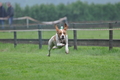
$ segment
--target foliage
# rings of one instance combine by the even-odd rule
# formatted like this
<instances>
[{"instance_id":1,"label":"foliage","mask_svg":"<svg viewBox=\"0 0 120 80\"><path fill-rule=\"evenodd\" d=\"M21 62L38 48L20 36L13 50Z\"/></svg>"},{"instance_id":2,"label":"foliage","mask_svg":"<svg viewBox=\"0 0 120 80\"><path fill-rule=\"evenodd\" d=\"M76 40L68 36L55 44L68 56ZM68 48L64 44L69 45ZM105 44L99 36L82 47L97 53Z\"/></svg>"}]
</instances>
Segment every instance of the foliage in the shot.
<instances>
[{"instance_id":1,"label":"foliage","mask_svg":"<svg viewBox=\"0 0 120 80\"><path fill-rule=\"evenodd\" d=\"M83 2L79 0L77 1L72 3L66 4L61 3L57 5L51 4L45 4L30 6L27 5L25 8L21 7L19 4L15 4L14 9L15 7L15 17L28 16L29 16L38 20L43 21L48 21L55 20L62 17L67 16L69 21L93 21L97 20L98 21L115 20L120 20L120 9L119 11L120 7L120 2L118 3L113 4L109 3L105 4L97 4L91 3L93 4L88 4L87 2Z\"/></svg>"}]
</instances>

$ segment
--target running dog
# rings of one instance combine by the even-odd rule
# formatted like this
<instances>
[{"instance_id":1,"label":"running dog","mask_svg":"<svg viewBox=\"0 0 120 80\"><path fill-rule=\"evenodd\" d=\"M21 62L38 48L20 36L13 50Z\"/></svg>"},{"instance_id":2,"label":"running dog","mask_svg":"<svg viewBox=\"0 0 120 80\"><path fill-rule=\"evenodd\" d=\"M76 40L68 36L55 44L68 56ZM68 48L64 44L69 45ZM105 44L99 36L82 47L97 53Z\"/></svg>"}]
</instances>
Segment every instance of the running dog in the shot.
<instances>
[{"instance_id":1,"label":"running dog","mask_svg":"<svg viewBox=\"0 0 120 80\"><path fill-rule=\"evenodd\" d=\"M64 26L64 30L62 26L60 30L56 24L55 27L57 33L53 36L52 36L48 42L48 49L49 53L48 56L50 56L50 53L51 49L59 48L59 49L65 46L65 51L67 55L69 53L68 44L68 36L66 30L67 32L68 26L65 22Z\"/></svg>"}]
</instances>

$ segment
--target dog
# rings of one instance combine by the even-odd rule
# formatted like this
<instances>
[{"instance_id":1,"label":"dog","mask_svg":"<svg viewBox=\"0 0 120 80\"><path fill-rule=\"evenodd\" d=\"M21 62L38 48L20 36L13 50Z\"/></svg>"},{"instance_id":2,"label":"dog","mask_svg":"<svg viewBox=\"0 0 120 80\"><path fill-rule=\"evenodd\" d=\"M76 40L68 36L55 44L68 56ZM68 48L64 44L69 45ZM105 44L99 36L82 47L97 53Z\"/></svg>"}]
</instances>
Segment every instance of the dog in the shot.
<instances>
[{"instance_id":1,"label":"dog","mask_svg":"<svg viewBox=\"0 0 120 80\"><path fill-rule=\"evenodd\" d=\"M68 26L65 22L64 26L64 29L59 29L57 25L55 23L55 26L54 26L56 30L56 34L49 39L48 44L48 49L49 53L48 56L50 56L50 52L52 48L53 49L59 48L59 49L65 46L65 51L67 55L69 53L68 44L68 36L66 30L67 32Z\"/></svg>"}]
</instances>

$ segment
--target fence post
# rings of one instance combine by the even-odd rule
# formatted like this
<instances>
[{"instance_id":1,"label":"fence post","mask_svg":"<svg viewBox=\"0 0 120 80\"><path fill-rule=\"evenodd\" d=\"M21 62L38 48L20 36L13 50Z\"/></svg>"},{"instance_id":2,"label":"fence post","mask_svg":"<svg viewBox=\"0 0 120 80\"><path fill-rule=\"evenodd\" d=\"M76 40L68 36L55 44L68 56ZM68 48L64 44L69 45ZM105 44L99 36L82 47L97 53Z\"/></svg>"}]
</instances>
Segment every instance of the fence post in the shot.
<instances>
[{"instance_id":1,"label":"fence post","mask_svg":"<svg viewBox=\"0 0 120 80\"><path fill-rule=\"evenodd\" d=\"M38 30L38 36L39 40L38 38L39 42L39 49L43 48L42 47L42 34L40 30ZM38 29L41 29L40 25L38 25Z\"/></svg>"},{"instance_id":2,"label":"fence post","mask_svg":"<svg viewBox=\"0 0 120 80\"><path fill-rule=\"evenodd\" d=\"M18 32L14 31L14 49L17 45L17 33ZM15 26L14 29L15 31Z\"/></svg>"},{"instance_id":3,"label":"fence post","mask_svg":"<svg viewBox=\"0 0 120 80\"><path fill-rule=\"evenodd\" d=\"M27 27L28 29L29 27L29 19L26 19Z\"/></svg>"},{"instance_id":4,"label":"fence post","mask_svg":"<svg viewBox=\"0 0 120 80\"><path fill-rule=\"evenodd\" d=\"M74 49L77 50L77 30L73 30L74 42ZM73 28L75 28L75 24L73 22Z\"/></svg>"},{"instance_id":5,"label":"fence post","mask_svg":"<svg viewBox=\"0 0 120 80\"><path fill-rule=\"evenodd\" d=\"M113 30L109 30L109 50L112 50L113 46ZM113 29L113 27L112 23L109 23L109 29Z\"/></svg>"}]
</instances>

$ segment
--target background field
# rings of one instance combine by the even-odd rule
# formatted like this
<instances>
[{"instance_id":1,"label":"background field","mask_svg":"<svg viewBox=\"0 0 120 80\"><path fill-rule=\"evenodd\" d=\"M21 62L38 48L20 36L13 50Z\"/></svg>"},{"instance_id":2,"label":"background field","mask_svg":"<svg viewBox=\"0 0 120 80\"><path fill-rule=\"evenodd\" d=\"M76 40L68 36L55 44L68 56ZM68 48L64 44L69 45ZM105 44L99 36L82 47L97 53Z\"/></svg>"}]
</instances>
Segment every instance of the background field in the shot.
<instances>
[{"instance_id":1,"label":"background field","mask_svg":"<svg viewBox=\"0 0 120 80\"><path fill-rule=\"evenodd\" d=\"M74 50L73 47L69 47L70 51L70 54L65 54L64 48L55 50L52 50L52 52L51 57L47 57L48 52L47 50L47 46L43 46L43 48L39 50L38 47L38 45L30 44L18 44L16 48L15 49L13 44L8 44L0 43L0 80L120 80L120 75L119 77L120 71L120 48L113 48L113 50L109 51L107 47L82 47L78 47L78 50ZM78 31L77 34L78 39L107 39L109 38L108 31ZM30 32L17 32L17 38L22 39L38 39L38 32L32 31ZM0 39L13 39L13 32L1 32L0 35ZM42 33L42 37L43 39L47 39L51 37L51 36L55 34L55 31L45 31L43 32ZM120 39L119 34L120 36L120 31L114 31L114 39ZM73 39L73 31L68 31L69 37L69 39Z\"/></svg>"},{"instance_id":2,"label":"background field","mask_svg":"<svg viewBox=\"0 0 120 80\"><path fill-rule=\"evenodd\" d=\"M77 38L80 39L109 39L109 31L77 31ZM38 39L38 32L36 31L32 31L30 32L17 32L17 38L20 39ZM13 32L1 32L0 35L0 39L13 39ZM42 38L44 39L48 39L52 36L55 35L56 32L54 31L42 31ZM120 31L118 30L114 30L113 33L113 39L120 39L119 34L120 36ZM73 39L73 31L68 31L69 39Z\"/></svg>"},{"instance_id":3,"label":"background field","mask_svg":"<svg viewBox=\"0 0 120 80\"><path fill-rule=\"evenodd\" d=\"M64 49L65 48L54 50L52 50L51 58L46 56L48 54L47 47L48 46L43 46L43 48L39 50L38 47L38 45L30 44L18 44L16 48L15 49L13 44L6 44L0 43L0 80L119 80L120 78L119 73L120 75L120 48L113 48L113 50L109 51L107 47L78 47L78 50L73 50L73 47L70 47L70 54L65 54ZM78 31L78 38L83 39L90 39L88 38L95 39L108 39L108 31ZM28 39L32 38L33 39L37 39L38 37L38 33L36 32L19 32L16 34L18 34L17 38L22 39ZM0 38L3 39L13 38L13 33L11 32L1 32L0 34ZM42 35L44 39L50 38L51 36L55 34L55 31L49 32L42 32ZM114 31L114 39L119 39L119 36L120 32L118 31ZM73 36L73 32L72 31L68 31L69 36L72 40Z\"/></svg>"},{"instance_id":4,"label":"background field","mask_svg":"<svg viewBox=\"0 0 120 80\"><path fill-rule=\"evenodd\" d=\"M43 46L43 48L39 50L38 47L38 45L28 44L20 44L15 48L14 49L13 44L6 44L0 43L0 80L120 80L120 75L119 77L120 71L120 48L115 48L109 52L107 47L78 47L78 50L73 50L73 47L70 47L70 54L68 54L68 55L64 53L64 48L55 50L52 50L51 58L46 56L48 52L47 50L47 46Z\"/></svg>"}]
</instances>

